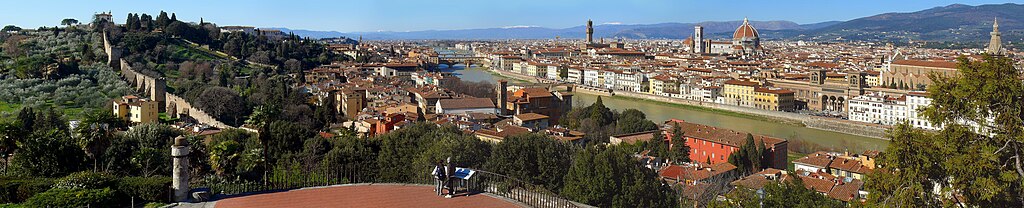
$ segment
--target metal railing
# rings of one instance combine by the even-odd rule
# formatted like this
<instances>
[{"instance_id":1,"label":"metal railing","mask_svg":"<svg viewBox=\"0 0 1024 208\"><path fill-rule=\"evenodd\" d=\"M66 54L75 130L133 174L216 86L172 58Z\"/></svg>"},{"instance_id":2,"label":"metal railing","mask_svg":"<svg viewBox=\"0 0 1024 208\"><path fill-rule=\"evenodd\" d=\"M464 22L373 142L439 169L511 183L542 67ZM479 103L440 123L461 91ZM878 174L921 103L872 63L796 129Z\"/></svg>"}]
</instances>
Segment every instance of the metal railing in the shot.
<instances>
[{"instance_id":1,"label":"metal railing","mask_svg":"<svg viewBox=\"0 0 1024 208\"><path fill-rule=\"evenodd\" d=\"M419 174L400 180L391 180L379 179L357 168L343 168L312 171L304 171L300 174L269 174L264 181L240 181L230 182L216 181L195 182L192 187L209 190L214 199L219 199L256 194L284 191L301 188L364 183L396 183L433 185L436 181L429 173ZM469 195L485 193L503 197L532 207L557 208L590 207L561 197L541 186L531 184L521 180L500 174L481 170L477 171L469 180L455 179L453 185L457 195Z\"/></svg>"}]
</instances>

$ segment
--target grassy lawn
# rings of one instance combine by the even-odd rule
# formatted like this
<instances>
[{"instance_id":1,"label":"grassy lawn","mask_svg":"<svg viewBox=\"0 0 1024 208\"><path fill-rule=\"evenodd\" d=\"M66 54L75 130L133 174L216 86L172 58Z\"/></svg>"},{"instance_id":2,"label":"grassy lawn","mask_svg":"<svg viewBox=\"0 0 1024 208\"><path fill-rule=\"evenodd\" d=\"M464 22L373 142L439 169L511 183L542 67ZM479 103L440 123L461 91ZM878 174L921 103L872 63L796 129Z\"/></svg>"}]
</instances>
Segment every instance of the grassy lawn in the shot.
<instances>
[{"instance_id":1,"label":"grassy lawn","mask_svg":"<svg viewBox=\"0 0 1024 208\"><path fill-rule=\"evenodd\" d=\"M73 120L75 119L82 118L83 115L85 110L84 108L76 107L74 108L62 108L62 110L66 117Z\"/></svg>"},{"instance_id":2,"label":"grassy lawn","mask_svg":"<svg viewBox=\"0 0 1024 208\"><path fill-rule=\"evenodd\" d=\"M613 97L620 99L627 100L644 102L648 102L691 110L708 112L723 115L758 120L770 122L779 122L792 125L803 126L802 122L783 119L779 119L758 115L744 113L731 111L712 108L706 107L698 106L676 103L665 102L661 101L630 97L616 95Z\"/></svg>"},{"instance_id":3,"label":"grassy lawn","mask_svg":"<svg viewBox=\"0 0 1024 208\"><path fill-rule=\"evenodd\" d=\"M176 59L191 60L216 60L220 58L215 56L209 53L202 51L192 47L175 45L171 45L169 49L172 53L172 57L175 57Z\"/></svg>"},{"instance_id":4,"label":"grassy lawn","mask_svg":"<svg viewBox=\"0 0 1024 208\"><path fill-rule=\"evenodd\" d=\"M789 152L787 156L787 170L790 171L795 171L793 161L807 155L799 153Z\"/></svg>"}]
</instances>

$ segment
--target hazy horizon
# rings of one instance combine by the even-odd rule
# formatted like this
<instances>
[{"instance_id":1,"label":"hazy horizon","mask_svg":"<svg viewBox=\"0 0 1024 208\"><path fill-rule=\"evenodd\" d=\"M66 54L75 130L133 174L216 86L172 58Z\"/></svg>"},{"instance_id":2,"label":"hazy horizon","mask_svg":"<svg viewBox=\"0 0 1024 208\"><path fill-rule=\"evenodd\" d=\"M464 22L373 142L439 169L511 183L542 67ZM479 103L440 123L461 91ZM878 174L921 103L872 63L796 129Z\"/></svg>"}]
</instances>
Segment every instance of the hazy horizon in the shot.
<instances>
[{"instance_id":1,"label":"hazy horizon","mask_svg":"<svg viewBox=\"0 0 1024 208\"><path fill-rule=\"evenodd\" d=\"M809 24L832 21L843 21L890 12L911 12L953 4L973 5L1015 3L1000 1L884 1L878 0L851 2L808 2L791 0L766 3L758 1L737 1L723 2L715 1L681 2L667 0L637 1L583 0L555 1L528 0L513 2L486 2L459 0L434 2L429 1L396 0L363 2L275 1L267 2L223 1L207 2L191 0L172 2L135 2L122 0L84 3L63 0L55 2L29 1L7 2L8 6L0 8L0 24L31 28L59 25L61 19L73 18L83 22L89 21L94 13L111 11L117 23L123 22L127 13L145 13L156 16L161 10L176 13L179 20L197 22L202 19L222 25L243 25L268 28L284 28L319 31L356 32L447 30L518 27L568 28L582 25L589 18L596 24L634 24L689 23L717 21L737 21L746 17L754 21L790 21L800 24Z\"/></svg>"}]
</instances>

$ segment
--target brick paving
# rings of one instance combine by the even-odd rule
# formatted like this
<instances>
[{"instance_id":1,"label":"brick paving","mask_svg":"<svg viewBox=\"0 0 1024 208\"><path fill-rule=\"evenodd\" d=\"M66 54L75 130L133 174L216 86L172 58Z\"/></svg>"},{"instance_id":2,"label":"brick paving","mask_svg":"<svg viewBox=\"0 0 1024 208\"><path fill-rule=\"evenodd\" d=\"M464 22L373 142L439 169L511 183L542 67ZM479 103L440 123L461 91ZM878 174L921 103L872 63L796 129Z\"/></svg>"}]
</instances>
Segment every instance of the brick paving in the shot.
<instances>
[{"instance_id":1,"label":"brick paving","mask_svg":"<svg viewBox=\"0 0 1024 208\"><path fill-rule=\"evenodd\" d=\"M294 190L283 192L263 194L224 199L216 202L215 208L226 208L243 207L248 208L275 207L349 207L353 208L374 207L442 207L446 208L467 207L487 207L491 208L514 207L524 207L519 204L483 194L479 194L467 196L460 196L448 199L435 195L432 186L420 185L386 184L374 184L370 185L352 185Z\"/></svg>"}]
</instances>

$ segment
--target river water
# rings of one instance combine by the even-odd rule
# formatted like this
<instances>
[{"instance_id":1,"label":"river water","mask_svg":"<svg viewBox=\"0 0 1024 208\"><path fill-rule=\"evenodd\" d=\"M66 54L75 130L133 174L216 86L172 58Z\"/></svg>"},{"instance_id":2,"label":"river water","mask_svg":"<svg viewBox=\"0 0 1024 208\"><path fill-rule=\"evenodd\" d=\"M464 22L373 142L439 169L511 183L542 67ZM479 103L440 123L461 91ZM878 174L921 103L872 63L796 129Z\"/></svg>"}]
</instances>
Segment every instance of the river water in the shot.
<instances>
[{"instance_id":1,"label":"river water","mask_svg":"<svg viewBox=\"0 0 1024 208\"><path fill-rule=\"evenodd\" d=\"M686 108L670 104L632 99L605 96L601 99L607 107L620 111L627 109L637 109L645 113L648 119L658 123L665 121L672 118L684 120L690 122L782 138L792 141L802 141L814 144L837 151L849 151L853 153L859 153L865 150L883 150L888 146L888 141L872 138L834 132L809 128L801 126L746 117L742 117ZM496 79L494 75L489 72L484 68L475 67L467 69L462 65L456 65L451 68L442 68L441 71L452 72L463 80L479 82L484 81L494 83ZM584 93L574 93L574 106L586 106L594 103L598 96ZM798 142L791 142L792 146Z\"/></svg>"}]
</instances>

